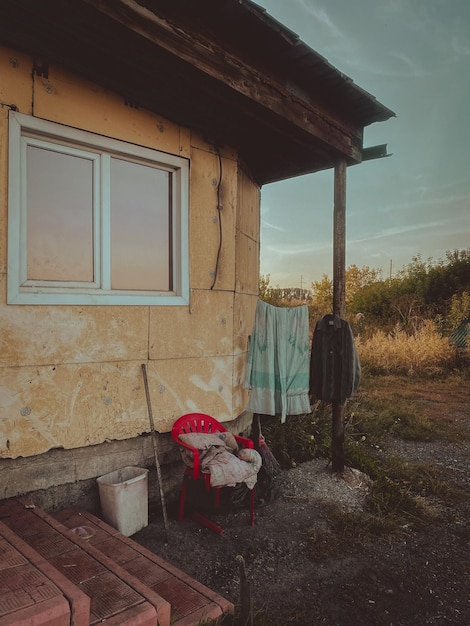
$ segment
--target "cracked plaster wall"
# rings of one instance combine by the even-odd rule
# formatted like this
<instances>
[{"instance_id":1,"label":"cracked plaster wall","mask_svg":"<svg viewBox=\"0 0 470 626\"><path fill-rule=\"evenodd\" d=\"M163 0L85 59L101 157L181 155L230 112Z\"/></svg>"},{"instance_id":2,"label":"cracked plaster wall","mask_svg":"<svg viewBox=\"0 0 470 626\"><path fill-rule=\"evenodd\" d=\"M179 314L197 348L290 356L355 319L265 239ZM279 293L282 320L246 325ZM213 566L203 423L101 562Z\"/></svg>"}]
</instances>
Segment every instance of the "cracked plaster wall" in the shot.
<instances>
[{"instance_id":1,"label":"cracked plaster wall","mask_svg":"<svg viewBox=\"0 0 470 626\"><path fill-rule=\"evenodd\" d=\"M219 240L216 191L220 165L215 150L190 129L180 127L148 111L128 108L121 97L52 65L47 78L32 77L33 58L14 50L0 47L0 103L14 104L21 113L35 116L181 156L190 159L190 305L182 307L136 306L7 306L6 302L7 258L8 106L0 106L0 473L3 459L37 457L53 449L80 449L115 440L127 441L149 431L149 421L140 364L147 363L151 398L156 430L165 434L179 415L195 410L212 414L222 421L230 421L243 414L248 395L241 385L257 300L259 269L259 190L240 168L234 150L222 148L223 176L221 184L223 244L216 284L211 290Z\"/></svg>"}]
</instances>

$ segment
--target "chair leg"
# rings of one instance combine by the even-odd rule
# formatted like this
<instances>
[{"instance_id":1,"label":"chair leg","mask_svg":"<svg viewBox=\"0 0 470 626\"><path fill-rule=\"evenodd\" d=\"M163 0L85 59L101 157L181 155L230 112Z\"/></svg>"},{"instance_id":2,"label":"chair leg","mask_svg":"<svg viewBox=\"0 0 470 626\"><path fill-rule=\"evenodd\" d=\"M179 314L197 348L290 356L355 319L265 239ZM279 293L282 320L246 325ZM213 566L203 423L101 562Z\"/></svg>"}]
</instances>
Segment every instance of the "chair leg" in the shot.
<instances>
[{"instance_id":1,"label":"chair leg","mask_svg":"<svg viewBox=\"0 0 470 626\"><path fill-rule=\"evenodd\" d=\"M250 518L251 526L254 526L255 505L255 491L254 487L251 491L250 498Z\"/></svg>"},{"instance_id":2,"label":"chair leg","mask_svg":"<svg viewBox=\"0 0 470 626\"><path fill-rule=\"evenodd\" d=\"M181 521L183 520L184 516L185 503L187 486L187 477L185 474L183 477L182 490L181 488L180 500L179 511L178 520Z\"/></svg>"}]
</instances>

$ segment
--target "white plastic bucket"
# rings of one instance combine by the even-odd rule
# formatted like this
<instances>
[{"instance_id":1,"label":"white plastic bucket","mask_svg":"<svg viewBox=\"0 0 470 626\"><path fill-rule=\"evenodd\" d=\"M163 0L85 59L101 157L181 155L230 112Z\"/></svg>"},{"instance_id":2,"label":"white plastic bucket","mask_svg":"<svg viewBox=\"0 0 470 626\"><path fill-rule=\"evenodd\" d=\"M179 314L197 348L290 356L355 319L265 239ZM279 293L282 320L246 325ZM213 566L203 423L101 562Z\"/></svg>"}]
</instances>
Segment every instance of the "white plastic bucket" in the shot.
<instances>
[{"instance_id":1,"label":"white plastic bucket","mask_svg":"<svg viewBox=\"0 0 470 626\"><path fill-rule=\"evenodd\" d=\"M127 466L97 478L101 507L104 520L125 536L130 536L148 525L148 469L137 467Z\"/></svg>"}]
</instances>

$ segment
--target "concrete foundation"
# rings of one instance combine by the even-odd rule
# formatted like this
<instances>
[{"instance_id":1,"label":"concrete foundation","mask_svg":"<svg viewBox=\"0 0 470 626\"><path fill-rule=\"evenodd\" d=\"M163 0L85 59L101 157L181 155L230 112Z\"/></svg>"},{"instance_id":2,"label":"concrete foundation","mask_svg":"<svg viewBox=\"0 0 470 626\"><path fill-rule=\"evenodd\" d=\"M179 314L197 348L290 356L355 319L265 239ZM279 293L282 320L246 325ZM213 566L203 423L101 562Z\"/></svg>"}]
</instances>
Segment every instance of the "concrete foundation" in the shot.
<instances>
[{"instance_id":1,"label":"concrete foundation","mask_svg":"<svg viewBox=\"0 0 470 626\"><path fill-rule=\"evenodd\" d=\"M0 482L1 488L0 499L5 499L25 494L38 506L47 511L55 511L68 506L78 506L92 512L99 511L100 504L96 478L125 466L130 465L149 468L149 502L158 506L160 499L152 440L151 435L143 435L124 441L110 441L103 444L70 450L56 449L34 457L11 459L3 459L0 466ZM170 502L178 497L183 470L179 449L168 433L157 435L157 450L165 495ZM247 413L224 425L231 431L237 433L249 434L251 428L252 414Z\"/></svg>"}]
</instances>

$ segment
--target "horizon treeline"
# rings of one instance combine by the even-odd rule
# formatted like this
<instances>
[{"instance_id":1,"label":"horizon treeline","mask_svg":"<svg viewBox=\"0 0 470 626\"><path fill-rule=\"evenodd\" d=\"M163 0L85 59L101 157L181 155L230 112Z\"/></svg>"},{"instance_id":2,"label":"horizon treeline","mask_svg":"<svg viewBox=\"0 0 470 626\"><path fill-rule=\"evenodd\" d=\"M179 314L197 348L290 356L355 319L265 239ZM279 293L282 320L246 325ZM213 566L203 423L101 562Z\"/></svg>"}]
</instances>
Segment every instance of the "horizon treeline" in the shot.
<instances>
[{"instance_id":1,"label":"horizon treeline","mask_svg":"<svg viewBox=\"0 0 470 626\"><path fill-rule=\"evenodd\" d=\"M435 261L430 258L426 261L418 254L394 276L382 279L382 269L372 269L367 266L360 268L355 265L348 266L345 277L346 295L346 318L352 325L356 333L366 336L379 330L386 332L398 329L411 334L419 330L425 322L432 321L440 334L448 335L466 320L470 321L470 248L461 250L447 251L445 259ZM313 282L310 289L271 287L269 274L260 276L259 298L275 306L289 306L308 305L311 325L326 314L332 312L333 292L333 281L325 274L321 280Z\"/></svg>"}]
</instances>

